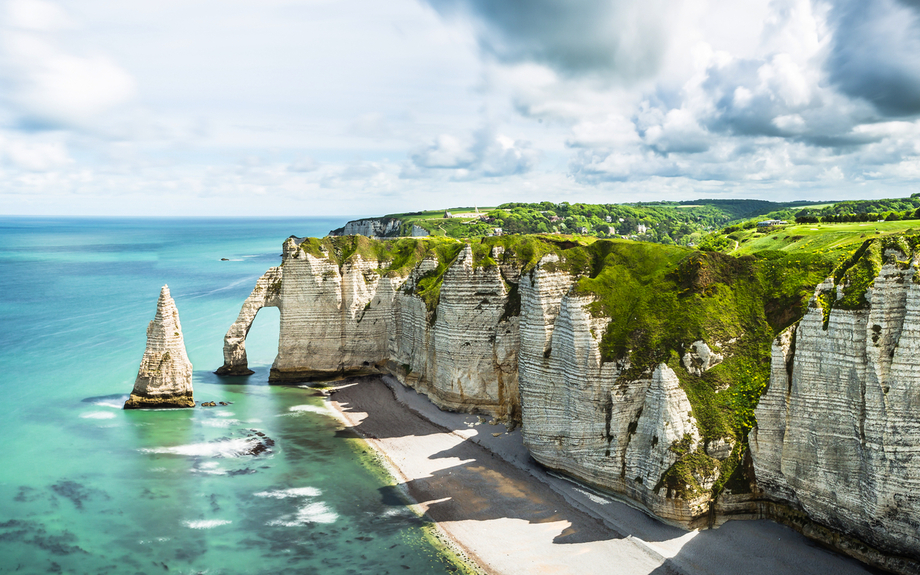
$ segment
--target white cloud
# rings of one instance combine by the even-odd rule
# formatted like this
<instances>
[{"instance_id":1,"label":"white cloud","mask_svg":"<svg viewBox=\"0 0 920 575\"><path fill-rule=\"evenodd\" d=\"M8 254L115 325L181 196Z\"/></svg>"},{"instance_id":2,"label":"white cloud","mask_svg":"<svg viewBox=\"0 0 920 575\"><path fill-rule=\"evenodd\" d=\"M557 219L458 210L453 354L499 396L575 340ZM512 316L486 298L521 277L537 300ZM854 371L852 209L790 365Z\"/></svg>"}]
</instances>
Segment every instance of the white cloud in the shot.
<instances>
[{"instance_id":1,"label":"white cloud","mask_svg":"<svg viewBox=\"0 0 920 575\"><path fill-rule=\"evenodd\" d=\"M358 0L309 2L237 0L164 1L144 4L86 0L74 4L44 0L0 0L0 213L94 212L251 214L255 203L266 213L383 213L446 205L457 196L488 204L508 200L626 201L711 194L798 198L824 194L837 198L868 193L863 184L871 179L873 194L902 194L916 189L920 140L916 45L920 27L916 3L893 0L865 3L854 0L653 0L505 3L482 0Z\"/></svg>"},{"instance_id":2,"label":"white cloud","mask_svg":"<svg viewBox=\"0 0 920 575\"><path fill-rule=\"evenodd\" d=\"M37 141L33 138L16 138L18 139L4 141L0 138L0 156L6 160L6 164L15 169L30 172L45 172L68 166L74 162L62 142L54 141Z\"/></svg>"},{"instance_id":3,"label":"white cloud","mask_svg":"<svg viewBox=\"0 0 920 575\"><path fill-rule=\"evenodd\" d=\"M439 172L451 179L462 180L511 176L524 174L532 170L538 162L540 155L528 142L516 140L503 134L496 133L492 128L485 127L478 130L465 140L448 134L443 134L427 145L419 148L410 156L410 163L405 166L402 176L406 178L433 177Z\"/></svg>"},{"instance_id":4,"label":"white cloud","mask_svg":"<svg viewBox=\"0 0 920 575\"><path fill-rule=\"evenodd\" d=\"M6 5L7 18L10 27L36 31L51 31L71 27L73 24L62 8L55 3L42 0L11 0Z\"/></svg>"},{"instance_id":5,"label":"white cloud","mask_svg":"<svg viewBox=\"0 0 920 575\"><path fill-rule=\"evenodd\" d=\"M108 56L101 53L73 54L61 47L55 36L62 29L71 26L70 20L59 6L50 2L35 0L14 0L7 4L7 16L0 43L0 73L9 87L5 98L17 120L31 128L49 128L86 127L101 114L129 100L134 93L134 79Z\"/></svg>"}]
</instances>

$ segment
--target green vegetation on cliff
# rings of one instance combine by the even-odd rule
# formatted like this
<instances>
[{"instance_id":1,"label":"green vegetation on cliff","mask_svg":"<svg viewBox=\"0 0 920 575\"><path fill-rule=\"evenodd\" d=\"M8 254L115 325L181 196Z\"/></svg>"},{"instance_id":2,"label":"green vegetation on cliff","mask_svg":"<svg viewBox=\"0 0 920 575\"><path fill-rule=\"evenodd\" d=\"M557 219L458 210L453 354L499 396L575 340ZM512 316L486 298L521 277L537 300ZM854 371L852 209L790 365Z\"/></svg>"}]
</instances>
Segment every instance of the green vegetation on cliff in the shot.
<instances>
[{"instance_id":1,"label":"green vegetation on cliff","mask_svg":"<svg viewBox=\"0 0 920 575\"><path fill-rule=\"evenodd\" d=\"M305 238L300 245L301 249L315 257L327 258L336 263L340 269L346 263L359 257L367 261L376 261L381 262L380 270L383 275L405 277L426 258L435 258L445 269L454 259L465 244L455 239L430 237L422 238L398 238L390 240L376 240L360 236L329 236L322 238Z\"/></svg>"},{"instance_id":2,"label":"green vegetation on cliff","mask_svg":"<svg viewBox=\"0 0 920 575\"><path fill-rule=\"evenodd\" d=\"M611 318L601 342L601 354L606 361L629 360L629 368L619 376L623 383L648 376L657 364L666 363L676 372L692 406L704 443L723 439L735 443L734 455L719 464L706 454L702 446L694 452L677 450L682 457L661 481L678 495L692 495L703 491L696 477L710 475L714 464L721 469L717 491L741 462L748 432L754 423L753 411L769 379L771 343L776 334L802 316L816 285L830 274L836 261L820 255L771 251L738 258L718 253L622 241L598 241L571 254L581 261L587 254L588 264L575 289L595 300L588 308L595 316ZM726 359L699 377L688 372L680 360L692 342L702 340Z\"/></svg>"}]
</instances>

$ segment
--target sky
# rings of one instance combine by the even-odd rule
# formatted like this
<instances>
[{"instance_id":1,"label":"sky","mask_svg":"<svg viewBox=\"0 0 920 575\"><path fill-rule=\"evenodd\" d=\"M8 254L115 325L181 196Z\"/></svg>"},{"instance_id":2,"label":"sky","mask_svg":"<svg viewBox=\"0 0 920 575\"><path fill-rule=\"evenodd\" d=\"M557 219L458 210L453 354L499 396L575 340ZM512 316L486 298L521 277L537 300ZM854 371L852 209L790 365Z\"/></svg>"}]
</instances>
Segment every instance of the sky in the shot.
<instances>
[{"instance_id":1,"label":"sky","mask_svg":"<svg viewBox=\"0 0 920 575\"><path fill-rule=\"evenodd\" d=\"M706 198L760 198L780 201L901 197L920 191L920 0L313 0L79 0L0 0L0 215L280 216L363 215L520 201L613 203Z\"/></svg>"}]
</instances>

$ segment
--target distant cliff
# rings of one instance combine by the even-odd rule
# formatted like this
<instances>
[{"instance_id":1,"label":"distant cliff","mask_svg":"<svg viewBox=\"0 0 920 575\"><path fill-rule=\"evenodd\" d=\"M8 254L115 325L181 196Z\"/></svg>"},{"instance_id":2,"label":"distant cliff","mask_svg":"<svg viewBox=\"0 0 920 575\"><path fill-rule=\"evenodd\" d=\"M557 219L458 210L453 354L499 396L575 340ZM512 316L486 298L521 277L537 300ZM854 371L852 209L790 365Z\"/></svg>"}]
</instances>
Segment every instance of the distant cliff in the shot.
<instances>
[{"instance_id":1,"label":"distant cliff","mask_svg":"<svg viewBox=\"0 0 920 575\"><path fill-rule=\"evenodd\" d=\"M282 265L263 275L225 339L223 372L246 372L245 335L260 306L281 308L280 348L269 378L274 382L295 382L357 374L391 373L444 408L490 414L511 423L521 423L525 443L536 461L596 487L630 497L661 518L688 526L710 526L732 517L773 517L874 564L902 572L917 572L920 471L920 374L910 371L913 345L920 347L920 331L913 328L920 304L913 247L869 242L826 283L835 263L813 256L775 252L741 258L659 245L619 241L580 244L551 236L486 238L470 244L437 238L376 241L358 236L286 241Z\"/></svg>"},{"instance_id":2,"label":"distant cliff","mask_svg":"<svg viewBox=\"0 0 920 575\"><path fill-rule=\"evenodd\" d=\"M422 237L430 235L425 229L417 225L404 223L401 219L384 217L382 218L371 218L349 221L342 227L330 231L328 236L342 236L361 235L373 238L393 238L401 236Z\"/></svg>"}]
</instances>

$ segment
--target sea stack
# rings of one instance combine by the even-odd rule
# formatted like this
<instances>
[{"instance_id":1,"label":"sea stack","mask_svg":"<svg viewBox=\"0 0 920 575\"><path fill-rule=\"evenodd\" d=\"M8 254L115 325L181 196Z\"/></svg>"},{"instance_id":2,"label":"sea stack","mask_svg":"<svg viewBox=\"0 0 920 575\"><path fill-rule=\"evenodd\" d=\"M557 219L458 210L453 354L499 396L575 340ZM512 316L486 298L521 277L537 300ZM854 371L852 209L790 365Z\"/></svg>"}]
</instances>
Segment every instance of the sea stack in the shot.
<instances>
[{"instance_id":1,"label":"sea stack","mask_svg":"<svg viewBox=\"0 0 920 575\"><path fill-rule=\"evenodd\" d=\"M181 328L178 311L167 286L161 288L155 319L149 323L147 330L147 346L139 368L133 391L123 407L127 409L150 408L177 408L194 407L192 380L192 366L187 355Z\"/></svg>"}]
</instances>

